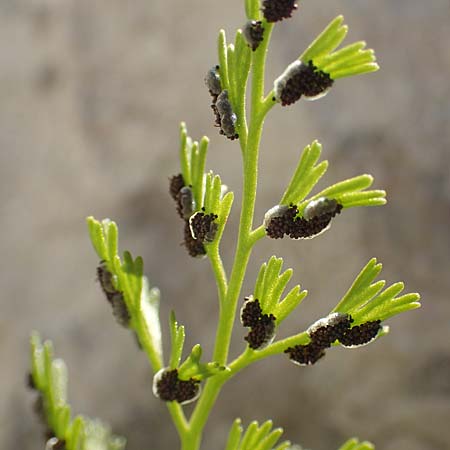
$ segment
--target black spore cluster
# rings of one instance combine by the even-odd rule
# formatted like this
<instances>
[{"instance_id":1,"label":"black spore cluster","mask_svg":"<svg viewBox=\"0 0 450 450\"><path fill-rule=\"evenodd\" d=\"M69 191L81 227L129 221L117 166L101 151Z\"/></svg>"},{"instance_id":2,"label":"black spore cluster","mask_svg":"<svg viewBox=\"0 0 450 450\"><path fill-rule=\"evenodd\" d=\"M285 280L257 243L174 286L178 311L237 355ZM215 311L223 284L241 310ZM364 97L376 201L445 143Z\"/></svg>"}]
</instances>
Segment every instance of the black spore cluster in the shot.
<instances>
[{"instance_id":1,"label":"black spore cluster","mask_svg":"<svg viewBox=\"0 0 450 450\"><path fill-rule=\"evenodd\" d=\"M379 320L367 322L356 326L346 331L339 339L339 342L345 347L355 347L367 344L375 338L380 330L381 326L381 321Z\"/></svg>"},{"instance_id":2,"label":"black spore cluster","mask_svg":"<svg viewBox=\"0 0 450 450\"><path fill-rule=\"evenodd\" d=\"M235 124L236 126L237 117L233 110L228 94L228 90L223 90L217 98L216 102L212 104L213 111L214 111L216 120L215 122L218 127L220 127L220 134L224 135L231 140L238 139L239 135L237 134Z\"/></svg>"},{"instance_id":3,"label":"black spore cluster","mask_svg":"<svg viewBox=\"0 0 450 450\"><path fill-rule=\"evenodd\" d=\"M178 372L177 368L172 370L168 370L163 373L156 384L156 392L159 398L164 401L176 401L180 403L184 403L194 399L197 395L199 391L199 385L200 381L192 378L188 380L180 380L178 377Z\"/></svg>"},{"instance_id":4,"label":"black spore cluster","mask_svg":"<svg viewBox=\"0 0 450 450\"><path fill-rule=\"evenodd\" d=\"M249 298L247 298L241 311L241 321L243 326L251 328L248 334L244 339L248 342L249 347L254 350L262 349L273 339L275 331L275 323L276 319L273 314L264 314L262 310L258 299Z\"/></svg>"},{"instance_id":5,"label":"black spore cluster","mask_svg":"<svg viewBox=\"0 0 450 450\"><path fill-rule=\"evenodd\" d=\"M277 81L277 85L275 99L281 102L282 106L286 106L294 103L302 97L313 99L326 92L333 84L333 79L326 73L320 70L310 60L307 64L298 61L287 68L287 71Z\"/></svg>"},{"instance_id":6,"label":"black spore cluster","mask_svg":"<svg viewBox=\"0 0 450 450\"><path fill-rule=\"evenodd\" d=\"M246 40L252 51L256 51L260 44L263 40L264 36L264 28L261 21L250 20L246 23L243 28L243 34Z\"/></svg>"},{"instance_id":7,"label":"black spore cluster","mask_svg":"<svg viewBox=\"0 0 450 450\"><path fill-rule=\"evenodd\" d=\"M202 210L194 214L190 219L190 230L192 235L195 239L200 241L209 243L214 241L218 227L217 223L215 221L218 217L218 215L213 213L205 214L205 208L202 208Z\"/></svg>"},{"instance_id":8,"label":"black spore cluster","mask_svg":"<svg viewBox=\"0 0 450 450\"><path fill-rule=\"evenodd\" d=\"M283 238L286 235L293 239L310 238L318 234L327 228L330 223L332 218L341 212L343 206L336 202L336 206L334 210L312 217L308 220L299 216L297 217L298 211L298 207L292 204L282 212L266 219L266 233L268 237L275 239Z\"/></svg>"},{"instance_id":9,"label":"black spore cluster","mask_svg":"<svg viewBox=\"0 0 450 450\"><path fill-rule=\"evenodd\" d=\"M264 0L262 3L262 7L264 18L269 22L277 22L287 18L291 18L292 14L298 7L296 0Z\"/></svg>"},{"instance_id":10,"label":"black spore cluster","mask_svg":"<svg viewBox=\"0 0 450 450\"><path fill-rule=\"evenodd\" d=\"M334 313L324 319L319 320L308 329L308 333L311 341L305 345L297 345L286 349L284 353L288 354L291 361L300 365L311 365L315 363L325 355L325 350L337 341L345 347L355 347L367 344L375 338L381 329L380 320L368 322L352 327L353 320L351 316L347 314Z\"/></svg>"},{"instance_id":11,"label":"black spore cluster","mask_svg":"<svg viewBox=\"0 0 450 450\"><path fill-rule=\"evenodd\" d=\"M184 239L183 243L187 250L189 255L193 257L202 257L206 255L206 250L201 240L196 239L192 236L190 227L189 218L185 218L185 216L181 199L181 193L184 187L186 187L182 174L178 174L170 177L169 192L173 200L175 201L177 213L184 222L183 235Z\"/></svg>"},{"instance_id":12,"label":"black spore cluster","mask_svg":"<svg viewBox=\"0 0 450 450\"><path fill-rule=\"evenodd\" d=\"M291 361L301 365L312 365L325 355L325 350L330 347L332 343L339 339L350 327L353 320L349 315L333 315L328 318L319 320L308 329L308 333L310 338L310 343L287 348L284 352L288 354Z\"/></svg>"},{"instance_id":13,"label":"black spore cluster","mask_svg":"<svg viewBox=\"0 0 450 450\"><path fill-rule=\"evenodd\" d=\"M124 299L123 293L115 288L113 284L113 275L107 268L106 263L101 260L97 268L97 278L106 297L111 306L113 315L118 323L128 329L131 318Z\"/></svg>"},{"instance_id":14,"label":"black spore cluster","mask_svg":"<svg viewBox=\"0 0 450 450\"><path fill-rule=\"evenodd\" d=\"M231 140L237 139L239 137L236 131L235 125L237 120L237 116L234 112L226 89L223 89L220 76L220 66L216 65L208 71L205 77L205 83L212 98L212 102L211 107L215 116L215 125L220 129L219 133L225 136Z\"/></svg>"}]
</instances>

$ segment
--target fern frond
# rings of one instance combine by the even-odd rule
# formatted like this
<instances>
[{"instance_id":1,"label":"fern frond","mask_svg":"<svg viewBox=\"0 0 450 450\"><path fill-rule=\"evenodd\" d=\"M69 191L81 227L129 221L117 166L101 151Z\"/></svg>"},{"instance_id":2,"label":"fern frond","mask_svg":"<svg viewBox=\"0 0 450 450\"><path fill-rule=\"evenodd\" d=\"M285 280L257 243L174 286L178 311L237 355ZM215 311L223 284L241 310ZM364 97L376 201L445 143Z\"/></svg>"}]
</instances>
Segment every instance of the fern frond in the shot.
<instances>
[{"instance_id":1,"label":"fern frond","mask_svg":"<svg viewBox=\"0 0 450 450\"><path fill-rule=\"evenodd\" d=\"M54 357L53 345L50 341L42 342L38 333L34 332L31 336L30 342L31 346L31 379L43 406L42 413L42 419L46 422L50 432L54 437L49 440L64 441L66 450L124 450L126 442L124 438L111 434L110 428L105 424L97 419L91 419L85 416L77 416L72 419L70 406L67 402L67 389L68 379L67 368L63 360Z\"/></svg>"}]
</instances>

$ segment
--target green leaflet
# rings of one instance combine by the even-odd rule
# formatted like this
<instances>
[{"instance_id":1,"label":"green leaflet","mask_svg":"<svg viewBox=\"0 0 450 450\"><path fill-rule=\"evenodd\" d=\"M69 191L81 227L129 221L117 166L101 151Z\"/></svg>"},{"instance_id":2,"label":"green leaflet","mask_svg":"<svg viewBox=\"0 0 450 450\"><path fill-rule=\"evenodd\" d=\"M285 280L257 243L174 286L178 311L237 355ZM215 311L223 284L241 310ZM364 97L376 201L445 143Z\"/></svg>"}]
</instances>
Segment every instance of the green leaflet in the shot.
<instances>
[{"instance_id":1,"label":"green leaflet","mask_svg":"<svg viewBox=\"0 0 450 450\"><path fill-rule=\"evenodd\" d=\"M72 419L70 406L67 402L67 390L68 378L66 365L62 359L55 359L53 355L53 346L50 341L42 342L38 333L34 332L31 336L30 342L31 346L31 376L39 395L42 399L44 419L55 437L65 442L65 449L70 450L124 450L126 442L124 438L111 434L110 428L105 424L97 419L90 419L84 416L78 416Z\"/></svg>"},{"instance_id":2,"label":"green leaflet","mask_svg":"<svg viewBox=\"0 0 450 450\"><path fill-rule=\"evenodd\" d=\"M225 450L286 450L291 444L287 441L280 444L274 449L274 446L280 438L283 432L281 428L272 429L273 425L272 421L268 420L261 425L259 425L257 421L252 421L243 435L244 430L240 419L236 419L233 424L230 430Z\"/></svg>"},{"instance_id":3,"label":"green leaflet","mask_svg":"<svg viewBox=\"0 0 450 450\"><path fill-rule=\"evenodd\" d=\"M118 254L118 232L117 225L108 219L99 222L92 217L88 217L87 221L92 243L100 259L104 261L108 269L116 278L117 290L122 292L127 309L131 317L130 327L135 331L141 344L147 355L154 371L159 370L162 366L163 356L161 330L159 318L159 310L160 294L157 288L150 288L147 278L143 274L143 261L141 257L134 259L129 252L124 252L122 261Z\"/></svg>"}]
</instances>

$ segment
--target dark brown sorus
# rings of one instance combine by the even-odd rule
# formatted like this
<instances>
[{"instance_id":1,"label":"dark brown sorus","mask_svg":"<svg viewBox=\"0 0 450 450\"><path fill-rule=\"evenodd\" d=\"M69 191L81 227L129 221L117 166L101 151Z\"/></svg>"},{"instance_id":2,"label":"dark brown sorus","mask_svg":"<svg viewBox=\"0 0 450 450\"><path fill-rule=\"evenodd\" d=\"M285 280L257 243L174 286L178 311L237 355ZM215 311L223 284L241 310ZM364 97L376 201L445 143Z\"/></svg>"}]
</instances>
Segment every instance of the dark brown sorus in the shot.
<instances>
[{"instance_id":1,"label":"dark brown sorus","mask_svg":"<svg viewBox=\"0 0 450 450\"><path fill-rule=\"evenodd\" d=\"M157 387L157 393L160 399L164 401L176 401L180 403L183 403L193 399L197 395L199 387L199 381L192 378L188 380L180 380L178 377L178 372L177 368L172 370L168 370L162 374L156 385Z\"/></svg>"},{"instance_id":2,"label":"dark brown sorus","mask_svg":"<svg viewBox=\"0 0 450 450\"><path fill-rule=\"evenodd\" d=\"M206 250L201 240L196 239L192 236L191 229L189 222L189 220L185 220L184 231L184 244L190 256L195 257L202 257L206 255Z\"/></svg>"},{"instance_id":3,"label":"dark brown sorus","mask_svg":"<svg viewBox=\"0 0 450 450\"><path fill-rule=\"evenodd\" d=\"M296 0L264 0L262 3L263 14L267 22L275 22L280 21L286 18L290 18L293 12L297 9L297 5Z\"/></svg>"},{"instance_id":4,"label":"dark brown sorus","mask_svg":"<svg viewBox=\"0 0 450 450\"><path fill-rule=\"evenodd\" d=\"M339 341L343 346L348 347L359 346L364 345L375 339L381 328L381 323L380 319L375 321L370 321L353 327L353 328L346 330L344 334L339 338Z\"/></svg>"},{"instance_id":5,"label":"dark brown sorus","mask_svg":"<svg viewBox=\"0 0 450 450\"><path fill-rule=\"evenodd\" d=\"M264 29L261 21L252 20L247 22L244 26L243 30L243 34L248 44L253 51L256 51L260 44L263 40L264 33Z\"/></svg>"},{"instance_id":6,"label":"dark brown sorus","mask_svg":"<svg viewBox=\"0 0 450 450\"><path fill-rule=\"evenodd\" d=\"M306 65L302 63L295 67L297 69L292 72L287 80L285 80L284 87L281 91L279 100L283 106L289 105L294 103L304 96L307 98L314 98L327 91L332 86L333 82L329 74L319 70L310 60Z\"/></svg>"},{"instance_id":7,"label":"dark brown sorus","mask_svg":"<svg viewBox=\"0 0 450 450\"><path fill-rule=\"evenodd\" d=\"M202 242L211 242L214 240L218 227L217 223L215 221L219 216L213 213L206 214L203 207L202 210L194 214L190 219L190 227L193 238Z\"/></svg>"},{"instance_id":8,"label":"dark brown sorus","mask_svg":"<svg viewBox=\"0 0 450 450\"><path fill-rule=\"evenodd\" d=\"M275 334L275 324L276 318L271 314L263 314L255 324L251 328L248 334L244 339L248 342L249 347L254 350L257 350L265 347L273 338Z\"/></svg>"},{"instance_id":9,"label":"dark brown sorus","mask_svg":"<svg viewBox=\"0 0 450 450\"><path fill-rule=\"evenodd\" d=\"M171 177L169 181L170 185L169 186L169 191L170 195L174 201L178 202L178 194L181 189L185 186L185 182L181 173Z\"/></svg>"},{"instance_id":10,"label":"dark brown sorus","mask_svg":"<svg viewBox=\"0 0 450 450\"><path fill-rule=\"evenodd\" d=\"M291 205L283 215L270 219L268 224L266 227L266 234L271 238L277 239L282 238L286 235L293 239L310 238L318 234L322 231L326 229L335 215L340 213L343 205L337 204L336 209L325 214L311 218L310 220L307 220L302 217L297 217L298 209L296 205Z\"/></svg>"},{"instance_id":11,"label":"dark brown sorus","mask_svg":"<svg viewBox=\"0 0 450 450\"><path fill-rule=\"evenodd\" d=\"M252 299L252 297L247 297L243 307L241 311L241 322L244 327L252 327L256 325L262 315L262 310L258 299Z\"/></svg>"},{"instance_id":12,"label":"dark brown sorus","mask_svg":"<svg viewBox=\"0 0 450 450\"><path fill-rule=\"evenodd\" d=\"M295 345L297 346L287 348L284 353L288 354L291 361L300 365L310 365L314 364L325 355L325 351L321 346L312 342L305 345Z\"/></svg>"}]
</instances>

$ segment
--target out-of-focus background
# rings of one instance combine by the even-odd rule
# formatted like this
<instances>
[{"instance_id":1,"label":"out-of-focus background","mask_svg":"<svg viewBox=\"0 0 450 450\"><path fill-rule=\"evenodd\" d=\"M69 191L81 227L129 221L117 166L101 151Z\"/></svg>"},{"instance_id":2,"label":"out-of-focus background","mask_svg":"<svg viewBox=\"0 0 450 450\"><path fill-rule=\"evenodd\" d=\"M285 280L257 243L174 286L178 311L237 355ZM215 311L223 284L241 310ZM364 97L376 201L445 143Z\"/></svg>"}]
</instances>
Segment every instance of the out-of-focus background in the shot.
<instances>
[{"instance_id":1,"label":"out-of-focus background","mask_svg":"<svg viewBox=\"0 0 450 450\"><path fill-rule=\"evenodd\" d=\"M217 62L215 37L222 26L230 36L244 23L243 1L81 0L0 0L0 159L1 292L0 339L1 364L0 405L0 448L43 449L42 428L31 412L33 397L23 383L28 366L28 336L33 328L54 341L57 354L67 361L70 379L69 397L75 411L102 418L127 437L129 450L178 448L178 440L165 407L152 395L149 365L128 333L115 324L95 278L97 260L87 237L85 216L114 218L120 228L121 248L144 256L146 274L162 291L161 315L165 333L170 309L187 328L187 348L200 341L208 355L212 348L217 314L217 299L208 261L191 260L180 243L182 230L167 191L168 177L178 172L178 123L184 119L194 139L206 134L212 138L207 168L217 171L238 196L222 250L227 268L232 260L241 186L239 143L227 141L214 129L209 95L202 81L206 70ZM264 130L256 218L259 222L267 209L278 202L303 147L318 137L331 164L324 184L367 172L375 175L375 187L388 190L389 202L386 207L349 210L334 221L332 229L315 240L303 242L263 240L255 251L241 298L250 293L260 264L273 254L285 257L286 266L295 268L294 280L311 292L301 308L279 331L284 336L303 329L334 306L367 260L375 255L384 265L382 276L390 282L405 280L408 291L420 291L424 308L390 320L391 335L361 350L333 349L316 367L298 368L281 356L253 365L226 386L207 426L203 449L221 449L232 420L239 415L245 422L270 418L285 429L285 437L314 450L331 450L351 435L373 440L380 450L444 450L450 448L450 83L450 1L325 0L302 2L294 17L276 26L269 55L267 86L337 14L343 13L350 28L347 43L364 38L376 51L382 69L377 73L340 81L325 99L272 110ZM237 325L232 356L244 349L243 330Z\"/></svg>"}]
</instances>

